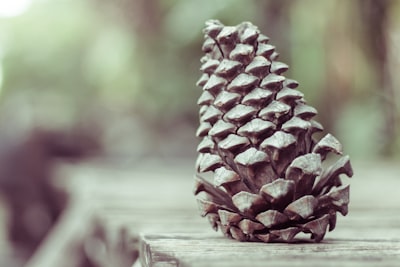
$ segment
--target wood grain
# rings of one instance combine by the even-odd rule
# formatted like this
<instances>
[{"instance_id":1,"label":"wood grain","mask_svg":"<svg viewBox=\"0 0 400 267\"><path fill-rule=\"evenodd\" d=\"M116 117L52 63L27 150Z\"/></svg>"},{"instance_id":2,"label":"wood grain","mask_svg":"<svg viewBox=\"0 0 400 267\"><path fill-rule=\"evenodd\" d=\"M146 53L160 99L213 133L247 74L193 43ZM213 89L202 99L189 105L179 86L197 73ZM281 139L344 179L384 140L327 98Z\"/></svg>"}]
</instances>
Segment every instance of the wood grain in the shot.
<instances>
[{"instance_id":1,"label":"wood grain","mask_svg":"<svg viewBox=\"0 0 400 267\"><path fill-rule=\"evenodd\" d=\"M168 235L147 235L143 237L141 248L141 258L143 266L178 266L182 263L186 266L264 266L272 262L281 266L293 266L293 262L298 266L312 266L322 262L326 266L398 266L400 259L400 240L376 240L328 238L319 244L313 243L279 244L269 244L236 242L226 239L209 235Z\"/></svg>"},{"instance_id":2,"label":"wood grain","mask_svg":"<svg viewBox=\"0 0 400 267\"><path fill-rule=\"evenodd\" d=\"M265 264L276 266L316 266L323 263L328 266L399 266L400 260L400 213L395 215L388 211L373 212L365 211L355 211L352 217L341 220L336 231L328 234L326 239L321 243L310 243L306 241L291 244L275 243L271 244L236 242L210 233L202 234L198 233L182 234L147 234L142 236L141 243L141 260L143 266L181 266L182 262L186 266L266 266ZM377 229L376 217L379 217L379 224L383 229Z\"/></svg>"}]
</instances>

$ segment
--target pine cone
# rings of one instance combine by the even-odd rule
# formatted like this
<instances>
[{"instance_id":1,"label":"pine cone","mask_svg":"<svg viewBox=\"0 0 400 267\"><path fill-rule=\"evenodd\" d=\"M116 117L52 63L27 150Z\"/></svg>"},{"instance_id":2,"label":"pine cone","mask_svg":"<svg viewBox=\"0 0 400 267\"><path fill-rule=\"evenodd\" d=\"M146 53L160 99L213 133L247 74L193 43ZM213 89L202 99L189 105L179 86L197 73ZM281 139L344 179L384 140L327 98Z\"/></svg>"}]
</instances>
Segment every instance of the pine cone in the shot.
<instances>
[{"instance_id":1,"label":"pine cone","mask_svg":"<svg viewBox=\"0 0 400 267\"><path fill-rule=\"evenodd\" d=\"M317 142L312 137L314 133L324 130L322 125L312 119L317 113L316 109L306 104L302 93L296 90L298 83L281 75L288 69L287 65L277 60L278 54L273 46L268 44L269 38L259 32L257 27L246 21L236 26L225 26L217 20L211 20L206 23L204 43L202 49L206 55L201 59L203 75L196 84L204 89L198 101L200 108L200 124L196 135L203 139L198 146L199 156L196 165L197 170L195 191L202 216L207 216L214 230L220 228L224 235L242 241L259 241L268 242L275 241L292 242L299 232L310 233L313 240L317 242L322 240L329 225L329 232L335 228L337 210L343 215L347 215L349 199L349 186L342 185L339 175L344 174L351 177L353 173L348 156L340 157L331 167L325 160L330 151L342 155L342 146L336 138L328 134Z\"/></svg>"}]
</instances>

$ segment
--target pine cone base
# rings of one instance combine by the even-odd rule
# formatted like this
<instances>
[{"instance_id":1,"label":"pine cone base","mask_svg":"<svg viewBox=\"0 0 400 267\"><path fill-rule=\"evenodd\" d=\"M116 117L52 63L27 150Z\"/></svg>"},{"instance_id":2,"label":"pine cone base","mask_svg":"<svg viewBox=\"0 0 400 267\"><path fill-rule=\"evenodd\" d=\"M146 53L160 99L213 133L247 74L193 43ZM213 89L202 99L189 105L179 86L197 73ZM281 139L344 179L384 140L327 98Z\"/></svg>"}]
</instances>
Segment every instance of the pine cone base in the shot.
<instances>
[{"instance_id":1,"label":"pine cone base","mask_svg":"<svg viewBox=\"0 0 400 267\"><path fill-rule=\"evenodd\" d=\"M329 134L318 141L314 140L313 134L323 130L323 126L312 118L317 114L316 109L306 104L303 94L297 90L298 83L282 75L289 67L284 63L277 61L278 55L274 46L270 45L268 37L260 33L257 27L246 21L236 26L226 26L215 20L211 20L206 23L204 43L202 49L206 55L201 59L203 75L196 84L204 89L198 101L200 108L200 125L196 133L202 140L198 146L199 156L196 165L197 172L194 193L197 197L201 215L207 217L215 230L220 229L226 236L240 241L285 242L293 242L299 233L311 234L311 239L319 243L324 237L327 230L334 230L336 223L336 212L347 215L349 199L349 185L343 185L339 175L344 174L351 177L353 173L349 157L343 155L330 167L325 159L330 152L342 155L342 146L336 138Z\"/></svg>"}]
</instances>

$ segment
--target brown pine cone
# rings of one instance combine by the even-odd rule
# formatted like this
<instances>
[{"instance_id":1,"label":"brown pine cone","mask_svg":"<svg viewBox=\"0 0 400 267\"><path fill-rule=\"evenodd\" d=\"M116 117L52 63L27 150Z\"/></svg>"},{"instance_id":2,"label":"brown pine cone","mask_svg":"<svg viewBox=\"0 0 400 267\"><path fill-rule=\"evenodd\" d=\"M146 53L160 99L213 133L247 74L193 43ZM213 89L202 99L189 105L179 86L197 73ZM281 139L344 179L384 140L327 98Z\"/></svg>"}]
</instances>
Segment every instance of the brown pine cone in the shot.
<instances>
[{"instance_id":1,"label":"brown pine cone","mask_svg":"<svg viewBox=\"0 0 400 267\"><path fill-rule=\"evenodd\" d=\"M204 89L198 101L200 108L200 124L196 135L203 139L198 146L199 155L196 166L197 170L195 190L202 216L207 216L215 230L220 228L224 235L242 241L278 241L291 242L299 232L311 233L311 238L317 242L322 241L328 226L330 231L335 228L337 210L343 215L347 215L349 199L349 186L343 186L339 174L345 174L350 177L353 173L348 156L342 156L331 167L325 160L329 151L342 155L342 146L336 138L329 134L318 141L313 140L313 134L323 130L322 125L312 119L317 113L316 109L306 104L302 93L296 90L298 83L281 75L289 68L285 63L277 61L278 54L273 46L269 44L269 38L259 32L257 27L246 21L236 26L225 26L217 20L211 20L206 23L204 43L202 49L206 54L201 60L203 74L197 84Z\"/></svg>"}]
</instances>

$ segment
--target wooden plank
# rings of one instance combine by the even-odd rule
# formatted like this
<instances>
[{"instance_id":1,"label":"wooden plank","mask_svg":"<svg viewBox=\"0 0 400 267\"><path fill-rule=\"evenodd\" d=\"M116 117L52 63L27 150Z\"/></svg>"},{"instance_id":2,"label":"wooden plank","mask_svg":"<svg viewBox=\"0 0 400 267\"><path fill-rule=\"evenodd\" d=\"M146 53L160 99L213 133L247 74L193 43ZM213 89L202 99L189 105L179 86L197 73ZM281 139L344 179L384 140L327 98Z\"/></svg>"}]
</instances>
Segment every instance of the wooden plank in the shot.
<instances>
[{"instance_id":1,"label":"wooden plank","mask_svg":"<svg viewBox=\"0 0 400 267\"><path fill-rule=\"evenodd\" d=\"M287 244L243 243L209 234L175 234L146 235L142 238L140 255L142 266L268 266L350 266L354 267L361 266L399 266L400 260L400 240L358 239L350 239L328 238L321 243L307 243Z\"/></svg>"},{"instance_id":2,"label":"wooden plank","mask_svg":"<svg viewBox=\"0 0 400 267\"><path fill-rule=\"evenodd\" d=\"M322 243L302 243L290 244L274 243L270 244L256 243L242 243L227 239L218 234L210 233L188 233L166 234L161 232L157 234L144 234L141 239L140 254L142 266L264 266L268 265L273 266L322 266L349 266L353 267L362 266L400 266L400 213L386 209L367 210L360 209L355 211L346 218L339 218L337 228L334 232L329 233Z\"/></svg>"},{"instance_id":3,"label":"wooden plank","mask_svg":"<svg viewBox=\"0 0 400 267\"><path fill-rule=\"evenodd\" d=\"M142 254L142 266L256 266L350 266L354 267L361 266L399 266L400 254L399 256L400 244L389 241L382 242L359 240L327 239L323 243L315 244L282 244L242 243L220 238L187 236L167 236L149 236L144 239Z\"/></svg>"},{"instance_id":4,"label":"wooden plank","mask_svg":"<svg viewBox=\"0 0 400 267\"><path fill-rule=\"evenodd\" d=\"M400 168L390 164L381 169L375 166L363 166L352 182L352 200L349 215L344 218L339 217L337 227L334 232L328 233L326 238L322 243L316 244L312 243L284 244L240 243L209 233L198 233L200 232L168 234L164 232L155 232L142 235L140 257L142 266L295 266L385 266L400 266L400 197L397 191L400 185ZM385 176L382 178L382 169L384 169Z\"/></svg>"},{"instance_id":5,"label":"wooden plank","mask_svg":"<svg viewBox=\"0 0 400 267\"><path fill-rule=\"evenodd\" d=\"M369 164L355 166L356 174L351 183L351 194L350 213L344 218L338 216L337 230L328 234L322 244L297 244L291 245L279 244L241 243L226 239L218 233L213 232L206 219L198 215L195 198L192 193L193 178L193 168L191 164L169 166L156 164L156 168L144 165L136 169L90 164L78 166L63 166L58 170L60 179L68 189L78 206L84 202L86 207L69 211L63 220L37 254L29 267L64 266L59 262L65 262L65 255L71 255L71 248L93 242L89 234L96 222L103 228L106 253L101 258L106 258L116 266L126 267L133 264L141 247L141 258L143 266L187 266L248 266L251 258L251 266L289 266L305 266L304 261L311 266L321 266L319 261L323 260L342 266L358 266L364 261L364 266L399 266L399 258L400 216L400 196L397 192L400 187L400 167L394 164L368 165ZM77 221L86 226L80 227ZM382 178L382 169L386 175ZM344 258L338 257L343 252Z\"/></svg>"}]
</instances>

